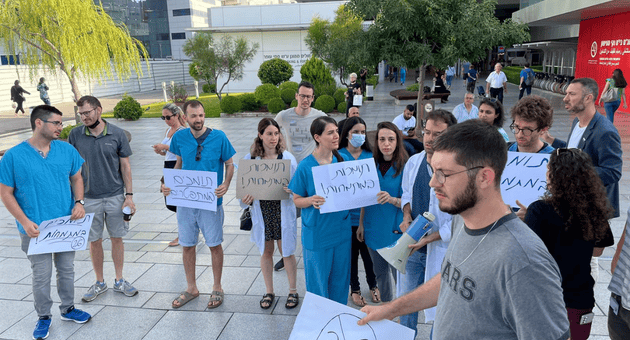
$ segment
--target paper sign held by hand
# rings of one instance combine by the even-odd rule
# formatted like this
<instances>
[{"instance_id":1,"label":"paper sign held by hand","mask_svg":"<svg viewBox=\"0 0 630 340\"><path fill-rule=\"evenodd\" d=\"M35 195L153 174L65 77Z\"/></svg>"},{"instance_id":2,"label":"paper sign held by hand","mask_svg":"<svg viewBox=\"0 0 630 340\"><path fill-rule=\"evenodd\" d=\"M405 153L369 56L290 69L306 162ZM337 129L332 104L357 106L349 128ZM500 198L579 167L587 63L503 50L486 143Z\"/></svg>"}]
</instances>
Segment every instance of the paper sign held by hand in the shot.
<instances>
[{"instance_id":1,"label":"paper sign held by hand","mask_svg":"<svg viewBox=\"0 0 630 340\"><path fill-rule=\"evenodd\" d=\"M320 208L321 213L335 212L368 206L377 204L377 195L380 190L380 184L375 163L373 158L360 160L341 162L332 164L314 167L312 170L315 186L316 194L325 198L326 202Z\"/></svg>"},{"instance_id":2,"label":"paper sign held by hand","mask_svg":"<svg viewBox=\"0 0 630 340\"><path fill-rule=\"evenodd\" d=\"M171 189L171 193L166 198L167 204L169 205L193 208L204 210L217 211L217 198L215 192L217 185L217 172L198 171L174 169L163 169L165 186Z\"/></svg>"},{"instance_id":3,"label":"paper sign held by hand","mask_svg":"<svg viewBox=\"0 0 630 340\"><path fill-rule=\"evenodd\" d=\"M241 199L250 193L256 200L280 200L289 199L289 194L283 189L290 183L291 167L291 161L287 159L269 160L257 160L243 159L239 161L236 186L236 198Z\"/></svg>"},{"instance_id":4,"label":"paper sign held by hand","mask_svg":"<svg viewBox=\"0 0 630 340\"><path fill-rule=\"evenodd\" d=\"M89 233L93 219L95 213L85 214L83 218L75 220L71 220L69 216L60 217L55 219L44 221L37 227L40 232L39 237L31 238L27 254L32 255L50 253L85 250L86 249Z\"/></svg>"},{"instance_id":5,"label":"paper sign held by hand","mask_svg":"<svg viewBox=\"0 0 630 340\"><path fill-rule=\"evenodd\" d=\"M513 152L508 152L508 158L506 166L501 179L501 191L504 202L512 207L519 208L515 200L519 200L523 205L528 206L545 194L547 183L546 179L547 167L549 160L549 154Z\"/></svg>"},{"instance_id":6,"label":"paper sign held by hand","mask_svg":"<svg viewBox=\"0 0 630 340\"><path fill-rule=\"evenodd\" d=\"M358 321L367 314L350 307L311 293L307 292L293 327L289 340L301 340L305 339L324 340L355 340L359 339L372 340L384 340L388 339L409 340L414 339L414 331L404 326L389 320L374 321L362 326L357 325Z\"/></svg>"}]
</instances>

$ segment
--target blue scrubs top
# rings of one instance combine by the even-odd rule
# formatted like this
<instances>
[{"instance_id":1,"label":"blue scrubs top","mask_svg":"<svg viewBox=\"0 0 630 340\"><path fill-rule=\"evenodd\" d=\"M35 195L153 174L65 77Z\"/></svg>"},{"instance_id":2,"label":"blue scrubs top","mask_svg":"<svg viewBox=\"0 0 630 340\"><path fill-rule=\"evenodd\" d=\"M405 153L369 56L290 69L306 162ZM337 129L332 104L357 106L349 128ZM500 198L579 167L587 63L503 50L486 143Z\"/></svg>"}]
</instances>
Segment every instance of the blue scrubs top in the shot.
<instances>
[{"instance_id":1,"label":"blue scrubs top","mask_svg":"<svg viewBox=\"0 0 630 340\"><path fill-rule=\"evenodd\" d=\"M365 207L364 218L364 236L366 244L372 249L376 250L388 246L397 241L401 234L396 234L392 231L400 231L399 226L403 219L403 213L401 209L391 204L387 203L382 205L380 204ZM393 166L386 172L385 176L382 176L381 171L377 170L379 178L381 191L386 191L393 197L402 197L402 178L403 170L399 175L394 177L396 171Z\"/></svg>"},{"instance_id":2,"label":"blue scrubs top","mask_svg":"<svg viewBox=\"0 0 630 340\"><path fill-rule=\"evenodd\" d=\"M308 250L321 250L333 247L348 241L351 237L350 215L348 211L343 211L323 214L312 206L302 209L301 215L302 221L302 247ZM316 195L312 171L312 167L320 165L312 154L299 163L296 172L289 185L289 189L301 197L308 197ZM333 156L333 163L337 162L337 158Z\"/></svg>"}]
</instances>

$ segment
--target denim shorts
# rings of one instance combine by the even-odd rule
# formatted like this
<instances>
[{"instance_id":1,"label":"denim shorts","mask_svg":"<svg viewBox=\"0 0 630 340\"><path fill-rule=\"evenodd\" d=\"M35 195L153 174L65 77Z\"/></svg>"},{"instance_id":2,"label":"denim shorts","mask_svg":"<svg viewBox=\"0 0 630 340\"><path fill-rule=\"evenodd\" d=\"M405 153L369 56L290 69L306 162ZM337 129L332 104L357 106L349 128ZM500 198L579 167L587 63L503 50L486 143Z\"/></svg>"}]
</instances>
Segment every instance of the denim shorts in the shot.
<instances>
[{"instance_id":1,"label":"denim shorts","mask_svg":"<svg viewBox=\"0 0 630 340\"><path fill-rule=\"evenodd\" d=\"M95 199L85 198L85 204L84 208L86 214L91 213L95 213L91 227L88 242L94 242L102 238L102 236L105 222L110 238L121 238L126 235L129 229L129 222L124 222L123 217L122 206L125 199L125 195L118 195L110 197Z\"/></svg>"},{"instance_id":2,"label":"denim shorts","mask_svg":"<svg viewBox=\"0 0 630 340\"><path fill-rule=\"evenodd\" d=\"M218 205L216 212L211 211L185 207L177 207L177 214L179 242L183 247L192 247L197 245L199 233L200 229L205 239L205 242L208 247L214 247L220 245L223 240L223 233L224 213L222 205Z\"/></svg>"}]
</instances>

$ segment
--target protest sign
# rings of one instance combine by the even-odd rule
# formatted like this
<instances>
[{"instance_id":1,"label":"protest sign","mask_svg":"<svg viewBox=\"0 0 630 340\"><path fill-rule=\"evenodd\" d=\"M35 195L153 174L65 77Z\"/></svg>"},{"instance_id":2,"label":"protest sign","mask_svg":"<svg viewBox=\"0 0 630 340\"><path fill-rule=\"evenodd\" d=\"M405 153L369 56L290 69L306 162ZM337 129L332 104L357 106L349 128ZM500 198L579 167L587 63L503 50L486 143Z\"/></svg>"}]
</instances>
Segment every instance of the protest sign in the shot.
<instances>
[{"instance_id":1,"label":"protest sign","mask_svg":"<svg viewBox=\"0 0 630 340\"><path fill-rule=\"evenodd\" d=\"M75 220L70 220L70 216L65 216L50 220L44 221L37 227L40 232L39 237L31 238L28 251L28 255L84 250L86 249L89 233L93 219L95 213L85 214L83 218Z\"/></svg>"},{"instance_id":2,"label":"protest sign","mask_svg":"<svg viewBox=\"0 0 630 340\"><path fill-rule=\"evenodd\" d=\"M236 198L241 199L250 193L256 200L280 200L289 199L289 194L283 189L290 183L291 167L291 161L287 159L269 160L244 159L239 161L236 186Z\"/></svg>"},{"instance_id":3,"label":"protest sign","mask_svg":"<svg viewBox=\"0 0 630 340\"><path fill-rule=\"evenodd\" d=\"M545 194L547 182L546 181L547 165L549 161L549 154L514 152L508 152L508 158L506 166L501 179L501 191L504 202L512 207L518 207L516 200L527 206Z\"/></svg>"},{"instance_id":4,"label":"protest sign","mask_svg":"<svg viewBox=\"0 0 630 340\"><path fill-rule=\"evenodd\" d=\"M166 198L168 205L186 207L213 211L217 211L217 198L215 192L217 185L217 172L197 171L173 169L163 169L165 186L171 189L171 193Z\"/></svg>"},{"instance_id":5,"label":"protest sign","mask_svg":"<svg viewBox=\"0 0 630 340\"><path fill-rule=\"evenodd\" d=\"M353 340L357 339L374 340L394 339L403 340L412 340L414 336L414 331L393 321L387 320L374 321L362 326L357 325L357 321L364 317L365 313L350 307L311 293L306 292L301 309L295 321L289 340L315 339L320 340L328 339L343 340Z\"/></svg>"},{"instance_id":6,"label":"protest sign","mask_svg":"<svg viewBox=\"0 0 630 340\"><path fill-rule=\"evenodd\" d=\"M374 159L367 159L335 163L321 166L313 167L312 171L315 186L316 194L325 198L326 202L320 208L320 213L326 213L346 210L368 206L377 204L377 195L380 190L380 185Z\"/></svg>"}]
</instances>

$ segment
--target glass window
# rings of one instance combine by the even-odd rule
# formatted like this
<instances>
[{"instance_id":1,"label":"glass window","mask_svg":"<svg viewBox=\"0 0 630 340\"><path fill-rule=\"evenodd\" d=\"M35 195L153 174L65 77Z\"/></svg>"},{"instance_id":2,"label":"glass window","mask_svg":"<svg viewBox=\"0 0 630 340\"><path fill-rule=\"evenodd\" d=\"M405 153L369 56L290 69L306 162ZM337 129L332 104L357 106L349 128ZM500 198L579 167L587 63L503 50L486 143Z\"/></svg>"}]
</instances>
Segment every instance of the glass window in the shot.
<instances>
[{"instance_id":1,"label":"glass window","mask_svg":"<svg viewBox=\"0 0 630 340\"><path fill-rule=\"evenodd\" d=\"M181 40L186 39L185 33L172 33L172 39L175 40Z\"/></svg>"},{"instance_id":2,"label":"glass window","mask_svg":"<svg viewBox=\"0 0 630 340\"><path fill-rule=\"evenodd\" d=\"M181 16L189 16L191 15L191 11L190 8L186 8L188 9L179 9L173 10L173 15L174 17Z\"/></svg>"}]
</instances>

